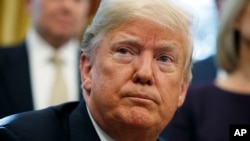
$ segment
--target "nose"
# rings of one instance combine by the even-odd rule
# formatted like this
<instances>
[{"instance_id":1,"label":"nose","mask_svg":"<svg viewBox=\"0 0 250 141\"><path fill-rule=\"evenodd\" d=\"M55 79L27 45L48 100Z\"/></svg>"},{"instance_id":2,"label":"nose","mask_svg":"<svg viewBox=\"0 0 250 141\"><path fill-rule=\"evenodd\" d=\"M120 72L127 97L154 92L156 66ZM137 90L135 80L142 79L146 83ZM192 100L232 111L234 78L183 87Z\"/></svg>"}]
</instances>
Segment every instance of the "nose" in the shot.
<instances>
[{"instance_id":1,"label":"nose","mask_svg":"<svg viewBox=\"0 0 250 141\"><path fill-rule=\"evenodd\" d=\"M151 85L153 84L155 80L154 81L153 66L153 61L152 57L149 56L151 55L144 55L144 56L139 58L135 64L135 71L133 77L133 82L135 83L139 83L145 85Z\"/></svg>"},{"instance_id":2,"label":"nose","mask_svg":"<svg viewBox=\"0 0 250 141\"><path fill-rule=\"evenodd\" d=\"M74 7L74 3L75 5L74 1L70 0L64 0L62 1L61 2L62 6L63 5L64 10L68 12L72 10Z\"/></svg>"}]
</instances>

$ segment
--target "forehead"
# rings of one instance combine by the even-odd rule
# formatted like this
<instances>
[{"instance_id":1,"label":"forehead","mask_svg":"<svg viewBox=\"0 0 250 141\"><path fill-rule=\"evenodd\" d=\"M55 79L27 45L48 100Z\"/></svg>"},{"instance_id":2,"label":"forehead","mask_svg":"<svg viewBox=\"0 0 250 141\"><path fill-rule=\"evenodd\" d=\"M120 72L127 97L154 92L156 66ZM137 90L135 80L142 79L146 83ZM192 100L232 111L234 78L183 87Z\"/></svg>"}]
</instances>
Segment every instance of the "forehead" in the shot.
<instances>
[{"instance_id":1,"label":"forehead","mask_svg":"<svg viewBox=\"0 0 250 141\"><path fill-rule=\"evenodd\" d=\"M137 43L142 45L145 44L150 43L148 42L153 41L154 45L161 46L167 45L168 46L180 48L185 49L187 44L183 38L183 34L175 32L164 27L151 21L140 19L133 19L126 22L125 22L110 32L109 31L108 37L111 38L111 43L116 42L126 42L124 41Z\"/></svg>"}]
</instances>

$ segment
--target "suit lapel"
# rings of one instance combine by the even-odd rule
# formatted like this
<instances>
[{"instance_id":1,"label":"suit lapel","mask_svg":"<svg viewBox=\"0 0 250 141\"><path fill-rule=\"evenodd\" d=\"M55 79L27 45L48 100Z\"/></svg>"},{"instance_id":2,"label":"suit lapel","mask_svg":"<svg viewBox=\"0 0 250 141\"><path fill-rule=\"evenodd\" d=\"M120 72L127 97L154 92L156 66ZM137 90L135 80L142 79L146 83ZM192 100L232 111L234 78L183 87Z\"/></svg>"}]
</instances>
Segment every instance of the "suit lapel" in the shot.
<instances>
[{"instance_id":1,"label":"suit lapel","mask_svg":"<svg viewBox=\"0 0 250 141\"><path fill-rule=\"evenodd\" d=\"M83 100L82 100L80 104L78 106L72 113L69 118L70 141L100 141L100 140L92 123L89 116L87 111L86 106ZM166 141L162 138L160 137L156 140L159 141Z\"/></svg>"},{"instance_id":2,"label":"suit lapel","mask_svg":"<svg viewBox=\"0 0 250 141\"><path fill-rule=\"evenodd\" d=\"M73 111L69 118L70 139L70 141L100 141L100 140L91 121L87 111L85 103L82 100L81 102L77 108Z\"/></svg>"}]
</instances>

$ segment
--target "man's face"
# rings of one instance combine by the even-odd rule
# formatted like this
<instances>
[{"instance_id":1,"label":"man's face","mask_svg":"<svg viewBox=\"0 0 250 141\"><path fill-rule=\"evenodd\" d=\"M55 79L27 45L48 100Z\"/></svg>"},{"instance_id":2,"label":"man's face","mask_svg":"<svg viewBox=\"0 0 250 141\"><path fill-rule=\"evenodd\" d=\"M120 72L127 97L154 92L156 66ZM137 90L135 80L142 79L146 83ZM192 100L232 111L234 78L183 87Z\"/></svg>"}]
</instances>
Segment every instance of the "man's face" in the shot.
<instances>
[{"instance_id":1,"label":"man's face","mask_svg":"<svg viewBox=\"0 0 250 141\"><path fill-rule=\"evenodd\" d=\"M184 66L187 58L187 49L184 41L178 33L174 33L154 23L143 20L132 20L125 23L118 28L108 33L97 48L94 55L95 57L89 60L83 56L81 59L81 69L83 86L87 92L83 95L94 118L103 129L108 125L117 126L125 124L132 127L147 128L164 128L172 117L177 107L181 106L185 97L188 83L183 82Z\"/></svg>"},{"instance_id":2,"label":"man's face","mask_svg":"<svg viewBox=\"0 0 250 141\"><path fill-rule=\"evenodd\" d=\"M35 28L45 36L50 36L54 38L69 38L76 35L81 29L84 21L88 20L87 19L89 8L89 4L88 0L29 0L27 3L28 8L32 18Z\"/></svg>"}]
</instances>

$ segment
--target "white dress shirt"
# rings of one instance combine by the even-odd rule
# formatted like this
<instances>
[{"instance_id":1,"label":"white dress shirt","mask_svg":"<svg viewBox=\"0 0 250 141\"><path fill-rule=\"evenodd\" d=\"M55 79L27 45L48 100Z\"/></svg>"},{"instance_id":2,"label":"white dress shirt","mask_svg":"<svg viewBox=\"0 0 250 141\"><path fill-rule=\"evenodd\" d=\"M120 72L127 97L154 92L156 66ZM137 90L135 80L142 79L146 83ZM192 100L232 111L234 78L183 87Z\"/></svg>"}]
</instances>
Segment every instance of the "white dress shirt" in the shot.
<instances>
[{"instance_id":1,"label":"white dress shirt","mask_svg":"<svg viewBox=\"0 0 250 141\"><path fill-rule=\"evenodd\" d=\"M90 112L88 107L86 105L88 113L88 114L95 129L101 141L114 141L114 139L113 139L102 130L95 121L92 116Z\"/></svg>"},{"instance_id":2,"label":"white dress shirt","mask_svg":"<svg viewBox=\"0 0 250 141\"><path fill-rule=\"evenodd\" d=\"M50 102L51 98L53 81L54 81L55 72L53 64L51 61L51 58L56 50L49 44L38 34L34 28L29 30L26 40L27 42L27 47L29 59L30 71L31 80L34 108L37 109L41 109L50 106ZM79 68L78 64L80 45L76 39L72 39L59 48L59 54L63 62L63 66L62 67L67 87L67 92L69 101L78 100L79 96L79 83L78 68Z\"/></svg>"}]
</instances>

